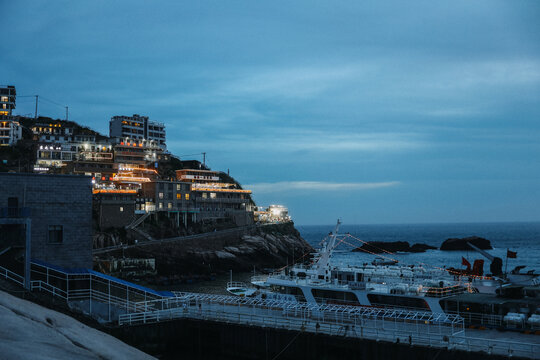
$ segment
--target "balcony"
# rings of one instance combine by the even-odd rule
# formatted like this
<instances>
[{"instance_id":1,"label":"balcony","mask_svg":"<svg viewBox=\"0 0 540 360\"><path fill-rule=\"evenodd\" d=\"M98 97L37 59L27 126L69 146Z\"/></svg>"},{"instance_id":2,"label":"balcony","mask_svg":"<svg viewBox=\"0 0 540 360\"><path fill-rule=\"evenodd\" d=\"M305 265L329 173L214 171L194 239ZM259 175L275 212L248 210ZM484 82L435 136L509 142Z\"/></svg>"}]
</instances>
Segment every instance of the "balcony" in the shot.
<instances>
[{"instance_id":1,"label":"balcony","mask_svg":"<svg viewBox=\"0 0 540 360\"><path fill-rule=\"evenodd\" d=\"M30 208L26 207L4 207L0 208L0 218L27 218L31 216L31 213Z\"/></svg>"},{"instance_id":2,"label":"balcony","mask_svg":"<svg viewBox=\"0 0 540 360\"><path fill-rule=\"evenodd\" d=\"M249 202L249 199L231 198L207 198L197 197L196 200L197 202L208 203L223 203L236 204L245 203Z\"/></svg>"}]
</instances>

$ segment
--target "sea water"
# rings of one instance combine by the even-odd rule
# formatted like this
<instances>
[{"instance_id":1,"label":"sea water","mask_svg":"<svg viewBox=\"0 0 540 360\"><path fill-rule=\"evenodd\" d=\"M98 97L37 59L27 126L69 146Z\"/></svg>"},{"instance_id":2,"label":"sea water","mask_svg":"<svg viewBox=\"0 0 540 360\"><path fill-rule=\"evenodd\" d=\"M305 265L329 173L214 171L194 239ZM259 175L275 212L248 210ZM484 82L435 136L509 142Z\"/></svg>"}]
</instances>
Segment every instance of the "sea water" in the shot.
<instances>
[{"instance_id":1,"label":"sea water","mask_svg":"<svg viewBox=\"0 0 540 360\"><path fill-rule=\"evenodd\" d=\"M472 264L475 259L485 259L484 272L488 274L490 261L475 251L451 251L429 250L423 253L400 253L389 255L385 253L375 255L350 251L355 247L361 246L363 241L407 241L411 246L415 243L422 243L439 248L443 241L449 238L459 238L471 236L479 236L490 240L494 249L486 252L503 259L503 271L506 264L506 255L507 249L517 252L517 258L508 260L508 271L519 265L526 265L524 271L533 270L540 274L540 222L533 223L499 223L435 224L379 225L353 225L343 224L340 228L340 234L348 233L361 240L356 240L351 237L346 239L348 244L341 243L334 254L331 263L340 264L361 265L365 263L371 263L375 257L381 255L395 259L404 265L422 265L426 267L446 267L463 268L461 262L463 256ZM219 274L214 281L204 281L188 284L168 286L167 290L210 293L228 295L226 288L227 283L230 279L230 274ZM295 225L303 238L315 248L320 247L320 242L334 229L335 225L327 225L307 226ZM232 274L234 281L249 283L253 272L236 272ZM303 254L291 254L289 265L293 257L298 260Z\"/></svg>"},{"instance_id":2,"label":"sea water","mask_svg":"<svg viewBox=\"0 0 540 360\"><path fill-rule=\"evenodd\" d=\"M416 243L422 243L439 248L444 241L449 238L460 238L472 236L478 236L490 240L494 249L486 252L503 259L503 271L506 264L506 257L507 249L517 252L517 258L508 259L508 272L519 265L527 265L522 271L535 270L540 273L540 222L522 222L518 223L474 223L452 224L415 224L393 225L352 225L344 224L340 226L339 234L349 233L355 238L349 237L338 246L331 261L335 264L343 264L360 265L371 262L378 255L374 255L362 252L350 252L355 247L360 247L363 241L405 241L412 245ZM472 264L475 259L485 259L484 271L489 272L490 261L475 251L452 251L428 250L423 253L398 253L390 255L385 253L380 255L392 258L405 265L417 265L426 264L430 266L462 268L461 262L463 256ZM314 247L318 248L322 239L334 230L335 225L322 225L304 226L296 225L302 237Z\"/></svg>"}]
</instances>

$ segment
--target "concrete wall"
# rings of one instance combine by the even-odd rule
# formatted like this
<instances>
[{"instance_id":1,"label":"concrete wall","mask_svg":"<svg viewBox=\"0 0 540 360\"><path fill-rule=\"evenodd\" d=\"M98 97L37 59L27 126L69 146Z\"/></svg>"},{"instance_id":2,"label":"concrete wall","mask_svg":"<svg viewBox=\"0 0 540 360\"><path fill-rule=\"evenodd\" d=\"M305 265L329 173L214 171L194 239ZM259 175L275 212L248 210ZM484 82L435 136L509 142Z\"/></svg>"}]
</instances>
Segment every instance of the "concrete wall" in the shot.
<instances>
[{"instance_id":1,"label":"concrete wall","mask_svg":"<svg viewBox=\"0 0 540 360\"><path fill-rule=\"evenodd\" d=\"M0 207L8 207L8 197L18 197L19 207L27 207L31 209L31 233L32 237L31 250L32 258L39 259L53 264L71 268L76 267L92 268L92 202L91 181L90 177L65 175L2 173L0 177ZM63 241L59 243L50 243L49 238L49 229L51 225L63 225Z\"/></svg>"}]
</instances>

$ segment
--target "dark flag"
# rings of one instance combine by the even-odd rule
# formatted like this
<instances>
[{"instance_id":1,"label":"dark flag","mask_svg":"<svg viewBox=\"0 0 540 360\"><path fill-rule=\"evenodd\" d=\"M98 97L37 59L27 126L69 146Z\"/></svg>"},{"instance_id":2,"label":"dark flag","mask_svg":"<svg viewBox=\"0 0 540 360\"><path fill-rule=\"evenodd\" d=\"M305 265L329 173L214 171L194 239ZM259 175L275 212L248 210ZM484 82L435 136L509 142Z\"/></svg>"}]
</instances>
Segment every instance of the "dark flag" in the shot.
<instances>
[{"instance_id":1,"label":"dark flag","mask_svg":"<svg viewBox=\"0 0 540 360\"><path fill-rule=\"evenodd\" d=\"M510 258L517 258L517 252L512 251L508 250L507 251L507 257Z\"/></svg>"},{"instance_id":2,"label":"dark flag","mask_svg":"<svg viewBox=\"0 0 540 360\"><path fill-rule=\"evenodd\" d=\"M462 265L467 266L468 271L469 270L471 266L470 262L466 259L463 256L462 259Z\"/></svg>"}]
</instances>

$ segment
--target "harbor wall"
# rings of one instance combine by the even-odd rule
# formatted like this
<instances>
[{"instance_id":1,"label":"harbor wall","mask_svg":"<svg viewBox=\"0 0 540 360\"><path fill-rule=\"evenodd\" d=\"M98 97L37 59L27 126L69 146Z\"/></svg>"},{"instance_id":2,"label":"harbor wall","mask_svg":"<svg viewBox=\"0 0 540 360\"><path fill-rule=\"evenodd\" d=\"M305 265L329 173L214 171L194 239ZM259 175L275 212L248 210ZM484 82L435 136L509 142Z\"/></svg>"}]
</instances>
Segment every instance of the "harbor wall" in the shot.
<instances>
[{"instance_id":1,"label":"harbor wall","mask_svg":"<svg viewBox=\"0 0 540 360\"><path fill-rule=\"evenodd\" d=\"M503 359L507 357L437 348L414 346L408 344L387 342L299 332L280 329L266 328L196 320L181 319L180 320L111 329L112 334L125 342L159 358L166 359L188 358L193 359L289 359L293 360L324 359L355 359L384 360L432 359L445 360L455 359L466 360Z\"/></svg>"}]
</instances>

